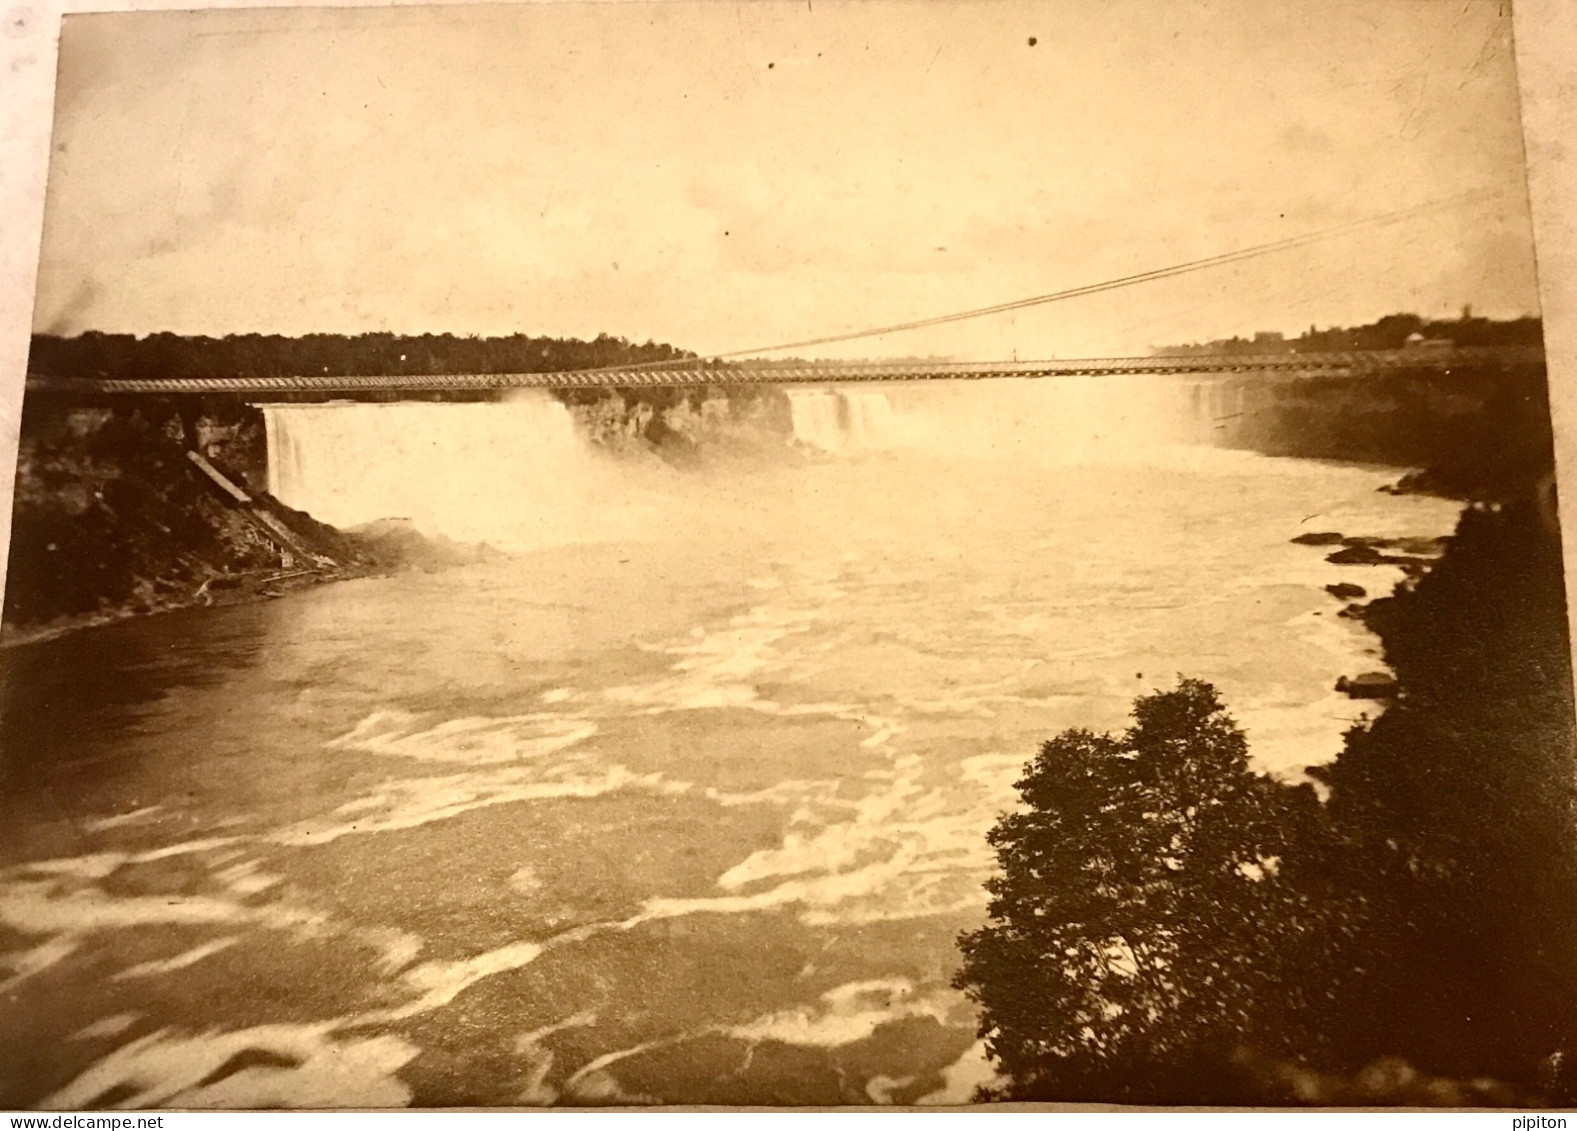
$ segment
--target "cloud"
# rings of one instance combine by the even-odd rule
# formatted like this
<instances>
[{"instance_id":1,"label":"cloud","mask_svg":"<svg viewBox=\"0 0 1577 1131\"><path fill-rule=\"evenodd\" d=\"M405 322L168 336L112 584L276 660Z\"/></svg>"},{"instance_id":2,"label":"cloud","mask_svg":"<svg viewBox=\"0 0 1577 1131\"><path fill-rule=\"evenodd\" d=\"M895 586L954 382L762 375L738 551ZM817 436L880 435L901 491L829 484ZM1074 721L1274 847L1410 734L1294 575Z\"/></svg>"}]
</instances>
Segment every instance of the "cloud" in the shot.
<instances>
[{"instance_id":1,"label":"cloud","mask_svg":"<svg viewBox=\"0 0 1577 1131\"><path fill-rule=\"evenodd\" d=\"M1333 152L1336 146L1330 134L1300 119L1294 121L1282 129L1277 137L1277 144L1280 148L1293 153L1323 154Z\"/></svg>"},{"instance_id":2,"label":"cloud","mask_svg":"<svg viewBox=\"0 0 1577 1131\"><path fill-rule=\"evenodd\" d=\"M89 328L91 323L90 314L101 291L101 286L91 276L80 278L57 305L50 291L55 289L47 286L47 281L41 281L37 299L39 332L52 335L69 336Z\"/></svg>"}]
</instances>

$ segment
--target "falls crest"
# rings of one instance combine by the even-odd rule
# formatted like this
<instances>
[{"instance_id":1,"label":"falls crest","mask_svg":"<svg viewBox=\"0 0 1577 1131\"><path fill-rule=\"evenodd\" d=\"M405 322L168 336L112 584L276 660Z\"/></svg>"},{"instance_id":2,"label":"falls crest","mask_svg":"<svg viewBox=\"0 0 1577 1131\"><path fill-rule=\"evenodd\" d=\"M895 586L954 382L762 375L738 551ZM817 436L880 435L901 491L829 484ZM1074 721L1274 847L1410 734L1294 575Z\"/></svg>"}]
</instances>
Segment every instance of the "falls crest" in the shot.
<instances>
[{"instance_id":1,"label":"falls crest","mask_svg":"<svg viewBox=\"0 0 1577 1131\"><path fill-rule=\"evenodd\" d=\"M842 453L886 448L894 441L894 411L888 396L879 390L793 389L789 391L794 440L826 452Z\"/></svg>"},{"instance_id":2,"label":"falls crest","mask_svg":"<svg viewBox=\"0 0 1577 1131\"><path fill-rule=\"evenodd\" d=\"M406 519L423 533L512 549L530 549L582 540L592 460L566 408L543 394L501 403L449 404L403 402L385 404L351 403L262 405L268 444L269 491L283 503L347 530L382 519Z\"/></svg>"},{"instance_id":3,"label":"falls crest","mask_svg":"<svg viewBox=\"0 0 1577 1131\"><path fill-rule=\"evenodd\" d=\"M721 480L696 474L678 483L652 463L620 462L594 449L567 408L544 393L528 392L509 401L471 404L403 402L262 405L268 440L269 489L282 502L346 530L383 519L406 519L424 534L520 551L628 536L634 529L682 529L693 506L704 509ZM793 440L801 446L844 457L879 452L890 459L985 459L1057 464L1144 460L1167 445L1221 443L1225 424L1253 411L1240 388L1218 381L1184 382L1162 375L1119 378L916 382L881 386L787 388Z\"/></svg>"}]
</instances>

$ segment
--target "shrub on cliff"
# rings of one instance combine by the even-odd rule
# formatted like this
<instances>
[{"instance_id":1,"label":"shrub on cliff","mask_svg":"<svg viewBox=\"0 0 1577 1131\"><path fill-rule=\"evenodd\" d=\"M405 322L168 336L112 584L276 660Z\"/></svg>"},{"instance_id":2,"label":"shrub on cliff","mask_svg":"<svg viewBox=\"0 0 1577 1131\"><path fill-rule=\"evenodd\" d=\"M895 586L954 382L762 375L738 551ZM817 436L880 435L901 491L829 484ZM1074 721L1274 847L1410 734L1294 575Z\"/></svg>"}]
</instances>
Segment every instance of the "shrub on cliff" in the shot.
<instances>
[{"instance_id":1,"label":"shrub on cliff","mask_svg":"<svg viewBox=\"0 0 1577 1131\"><path fill-rule=\"evenodd\" d=\"M1291 976L1307 911L1306 895L1284 881L1282 863L1294 846L1319 841L1320 808L1310 787L1288 787L1249 770L1245 739L1208 683L1183 679L1175 689L1137 699L1130 729L1118 736L1071 729L1046 743L1017 786L1026 808L1004 816L990 834L1002 871L989 882L991 924L960 939L965 961L954 983L981 1006L980 1030L990 1054L1011 1083L991 1098L1184 1103L1242 1101L1251 1085L1234 1068L1234 1053L1246 1046L1278 1056L1289 1042L1301 979Z\"/></svg>"}]
</instances>

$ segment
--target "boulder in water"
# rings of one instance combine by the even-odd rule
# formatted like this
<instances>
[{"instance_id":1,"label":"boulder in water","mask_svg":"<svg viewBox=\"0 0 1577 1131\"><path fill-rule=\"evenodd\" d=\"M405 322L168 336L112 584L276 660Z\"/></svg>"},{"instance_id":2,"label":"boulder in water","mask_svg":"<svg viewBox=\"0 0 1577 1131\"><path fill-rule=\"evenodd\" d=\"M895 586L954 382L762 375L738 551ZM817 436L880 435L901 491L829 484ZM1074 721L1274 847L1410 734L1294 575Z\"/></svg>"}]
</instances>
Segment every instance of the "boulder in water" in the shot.
<instances>
[{"instance_id":1,"label":"boulder in water","mask_svg":"<svg viewBox=\"0 0 1577 1131\"><path fill-rule=\"evenodd\" d=\"M1356 699L1385 699L1394 698L1400 689L1396 678L1388 673L1368 672L1350 678L1343 676L1336 681L1335 690Z\"/></svg>"},{"instance_id":2,"label":"boulder in water","mask_svg":"<svg viewBox=\"0 0 1577 1131\"><path fill-rule=\"evenodd\" d=\"M1440 555L1444 550L1449 540L1444 538L1408 537L1396 539L1392 544L1394 548L1404 554L1429 557Z\"/></svg>"},{"instance_id":3,"label":"boulder in water","mask_svg":"<svg viewBox=\"0 0 1577 1131\"><path fill-rule=\"evenodd\" d=\"M1345 600L1356 598L1362 598L1366 596L1366 591L1363 587L1350 583L1343 582L1325 585L1326 592L1336 598Z\"/></svg>"},{"instance_id":4,"label":"boulder in water","mask_svg":"<svg viewBox=\"0 0 1577 1131\"><path fill-rule=\"evenodd\" d=\"M1324 531L1326 532L1310 532L1298 535L1291 539L1292 544L1319 546L1330 545L1337 545L1343 543L1343 536L1337 532Z\"/></svg>"},{"instance_id":5,"label":"boulder in water","mask_svg":"<svg viewBox=\"0 0 1577 1131\"><path fill-rule=\"evenodd\" d=\"M1335 564L1375 565L1385 563L1386 557L1370 545L1353 545L1326 556L1326 561Z\"/></svg>"}]
</instances>

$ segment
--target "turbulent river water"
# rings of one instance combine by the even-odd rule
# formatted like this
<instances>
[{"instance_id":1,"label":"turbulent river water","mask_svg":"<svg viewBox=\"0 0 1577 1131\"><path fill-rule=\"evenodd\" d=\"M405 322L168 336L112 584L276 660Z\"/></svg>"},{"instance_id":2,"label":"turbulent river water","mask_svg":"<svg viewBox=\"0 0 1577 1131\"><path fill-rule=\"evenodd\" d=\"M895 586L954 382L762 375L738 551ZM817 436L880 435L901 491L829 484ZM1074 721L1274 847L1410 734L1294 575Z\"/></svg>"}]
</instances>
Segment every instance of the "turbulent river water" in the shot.
<instances>
[{"instance_id":1,"label":"turbulent river water","mask_svg":"<svg viewBox=\"0 0 1577 1131\"><path fill-rule=\"evenodd\" d=\"M1289 538L1312 529L1387 536L1448 534L1457 509L1444 501L1376 493L1397 471L1277 459L1209 447L1211 395L1152 382L1102 392L1074 382L795 393L796 458L687 469L598 456L580 444L564 411L542 398L502 406L343 406L269 410L276 491L333 523L402 516L431 533L491 541L509 556L444 571L344 582L261 604L169 613L5 650L0 738L0 1106L287 1106L444 1104L961 1102L990 1077L968 1002L950 988L958 933L982 923L992 858L984 838L1037 745L1064 727L1120 727L1133 698L1189 674L1217 684L1264 770L1291 777L1333 755L1364 706L1331 691L1336 677L1378 667L1371 641L1322 586L1344 580L1384 593L1401 577L1393 568L1338 566Z\"/></svg>"}]
</instances>

